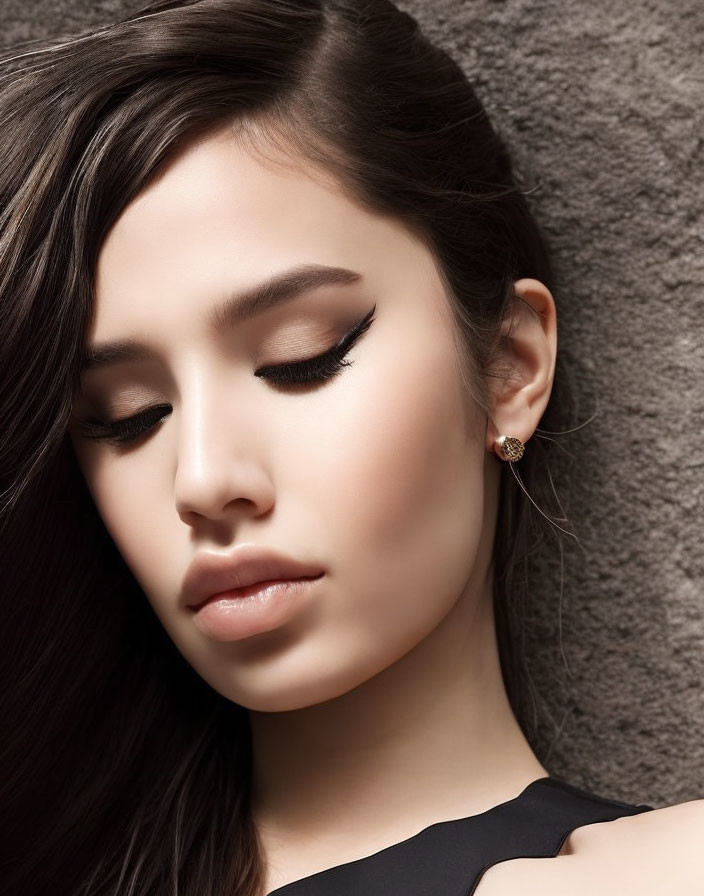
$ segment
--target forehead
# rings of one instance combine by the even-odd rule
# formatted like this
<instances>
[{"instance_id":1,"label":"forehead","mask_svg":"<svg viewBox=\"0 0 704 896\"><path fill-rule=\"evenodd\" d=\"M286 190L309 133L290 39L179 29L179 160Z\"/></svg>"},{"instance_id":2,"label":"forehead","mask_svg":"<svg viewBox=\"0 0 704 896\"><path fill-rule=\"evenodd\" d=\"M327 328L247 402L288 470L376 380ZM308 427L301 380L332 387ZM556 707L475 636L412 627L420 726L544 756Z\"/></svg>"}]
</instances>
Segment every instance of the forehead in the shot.
<instances>
[{"instance_id":1,"label":"forehead","mask_svg":"<svg viewBox=\"0 0 704 896\"><path fill-rule=\"evenodd\" d=\"M157 269L162 276L166 266L178 276L179 265L224 237L230 247L228 255L243 264L263 246L275 249L279 246L302 243L303 239L317 233L323 222L332 234L357 214L355 205L325 186L300 164L275 167L255 157L226 131L191 143L172 160L165 168L123 211L101 247L97 270L98 293L109 292L110 283L117 275L123 284L147 276Z\"/></svg>"},{"instance_id":2,"label":"forehead","mask_svg":"<svg viewBox=\"0 0 704 896\"><path fill-rule=\"evenodd\" d=\"M229 129L187 144L124 210L104 240L98 259L95 288L100 329L118 328L113 313L124 319L126 307L137 317L161 295L177 296L187 293L215 299L225 292L244 290L281 269L307 263L366 268L369 274L387 278L393 268L396 279L424 267L430 277L428 252L403 223L392 217L372 213L353 201L321 171L288 155L277 158L269 146L264 158L241 143Z\"/></svg>"}]
</instances>

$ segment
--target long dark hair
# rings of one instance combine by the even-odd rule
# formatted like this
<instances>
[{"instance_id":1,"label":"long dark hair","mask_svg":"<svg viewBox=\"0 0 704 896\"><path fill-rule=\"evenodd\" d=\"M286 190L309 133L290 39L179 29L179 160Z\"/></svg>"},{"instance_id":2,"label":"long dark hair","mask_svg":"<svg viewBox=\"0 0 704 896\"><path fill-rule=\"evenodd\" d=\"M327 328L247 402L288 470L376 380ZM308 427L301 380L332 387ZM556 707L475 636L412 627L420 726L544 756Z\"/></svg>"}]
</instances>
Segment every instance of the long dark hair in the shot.
<instances>
[{"instance_id":1,"label":"long dark hair","mask_svg":"<svg viewBox=\"0 0 704 896\"><path fill-rule=\"evenodd\" d=\"M277 141L332 173L359 204L395 216L422 236L437 261L457 327L467 384L482 403L500 323L513 301L513 280L533 276L555 290L546 248L511 168L508 152L458 64L423 36L415 20L385 0L157 0L118 23L70 38L6 50L0 62L0 421L0 554L2 597L2 865L3 892L25 896L166 896L261 896L260 848L250 814L250 743L247 711L218 694L193 671L173 645L108 534L78 468L66 433L90 314L96 261L103 239L122 211L186 140L231 123L240 136ZM526 727L529 715L521 653L521 613L531 549L549 529L504 465L494 557L497 631L504 680L517 719ZM546 442L534 438L519 468L528 492L543 509L551 505ZM552 430L567 398L558 383L541 424Z\"/></svg>"}]
</instances>

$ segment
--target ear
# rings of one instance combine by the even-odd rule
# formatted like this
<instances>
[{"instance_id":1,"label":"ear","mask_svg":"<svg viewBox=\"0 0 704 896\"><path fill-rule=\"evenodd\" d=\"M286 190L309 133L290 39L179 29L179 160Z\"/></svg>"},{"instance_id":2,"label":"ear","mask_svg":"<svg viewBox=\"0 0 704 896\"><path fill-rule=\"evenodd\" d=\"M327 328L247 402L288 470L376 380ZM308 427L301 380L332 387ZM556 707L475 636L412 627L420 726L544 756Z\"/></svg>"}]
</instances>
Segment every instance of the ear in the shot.
<instances>
[{"instance_id":1,"label":"ear","mask_svg":"<svg viewBox=\"0 0 704 896\"><path fill-rule=\"evenodd\" d=\"M489 379L491 402L486 437L488 451L495 451L495 440L502 435L519 438L524 444L532 436L547 405L553 384L557 345L557 332L555 303L549 289L541 282L530 277L514 282L514 299L508 315L502 326L494 373Z\"/></svg>"}]
</instances>

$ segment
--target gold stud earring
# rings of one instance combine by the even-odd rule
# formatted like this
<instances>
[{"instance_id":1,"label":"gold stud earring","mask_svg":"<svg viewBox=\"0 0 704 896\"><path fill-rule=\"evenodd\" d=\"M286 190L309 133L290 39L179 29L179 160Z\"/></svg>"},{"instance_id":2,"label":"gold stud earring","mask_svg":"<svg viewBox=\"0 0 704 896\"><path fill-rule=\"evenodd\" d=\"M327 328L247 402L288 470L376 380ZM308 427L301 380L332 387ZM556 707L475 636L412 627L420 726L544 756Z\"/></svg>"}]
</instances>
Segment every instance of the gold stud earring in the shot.
<instances>
[{"instance_id":1,"label":"gold stud earring","mask_svg":"<svg viewBox=\"0 0 704 896\"><path fill-rule=\"evenodd\" d=\"M497 449L497 453L504 461L514 462L520 460L524 453L524 445L521 440L515 437L508 437L502 434L495 442Z\"/></svg>"}]
</instances>

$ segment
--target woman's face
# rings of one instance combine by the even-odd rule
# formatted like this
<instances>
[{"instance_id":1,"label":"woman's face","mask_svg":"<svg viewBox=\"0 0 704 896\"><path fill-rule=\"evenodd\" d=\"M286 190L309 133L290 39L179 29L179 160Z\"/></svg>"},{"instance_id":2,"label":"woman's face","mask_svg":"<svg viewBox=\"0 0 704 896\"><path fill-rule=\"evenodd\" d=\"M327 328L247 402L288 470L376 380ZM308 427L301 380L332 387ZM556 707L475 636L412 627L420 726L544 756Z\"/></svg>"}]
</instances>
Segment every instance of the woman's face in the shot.
<instances>
[{"instance_id":1,"label":"woman's face","mask_svg":"<svg viewBox=\"0 0 704 896\"><path fill-rule=\"evenodd\" d=\"M429 250L397 221L367 213L304 166L280 168L257 161L226 130L188 145L125 210L108 235L98 259L95 312L87 338L91 348L117 340L137 343L142 353L125 353L86 370L70 433L77 457L104 523L175 645L200 676L222 695L254 710L294 709L336 697L380 672L423 641L452 609L488 553L490 521L485 510L485 419L461 387L447 302ZM205 631L184 601L184 579L193 557L229 553L243 546L273 549L325 572L288 600L263 631L242 626L229 636ZM246 318L224 320L216 331L208 319L223 302L290 269L309 265L345 269L359 276L319 285ZM280 385L254 371L320 355L334 346L375 308L371 322L356 339L336 376L316 384ZM124 419L159 405L137 440L118 444L84 437L75 421Z\"/></svg>"}]
</instances>

